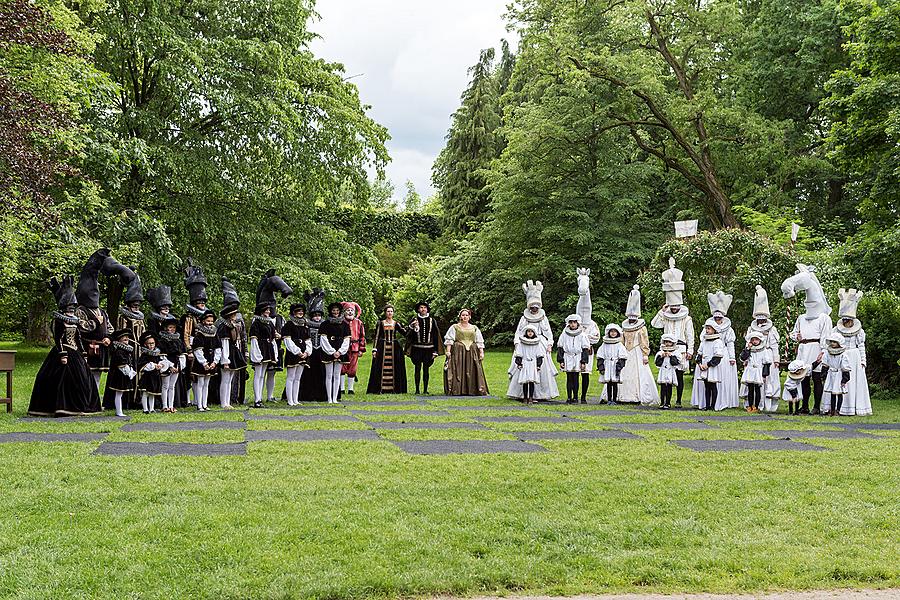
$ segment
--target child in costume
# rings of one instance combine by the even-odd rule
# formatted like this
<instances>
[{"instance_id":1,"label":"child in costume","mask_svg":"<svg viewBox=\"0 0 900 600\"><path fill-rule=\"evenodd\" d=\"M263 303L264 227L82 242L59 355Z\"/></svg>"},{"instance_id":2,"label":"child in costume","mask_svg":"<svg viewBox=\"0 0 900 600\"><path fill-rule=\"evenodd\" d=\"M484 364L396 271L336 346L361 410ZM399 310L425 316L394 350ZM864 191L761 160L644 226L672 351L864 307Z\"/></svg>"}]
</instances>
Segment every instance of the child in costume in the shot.
<instances>
[{"instance_id":1,"label":"child in costume","mask_svg":"<svg viewBox=\"0 0 900 600\"><path fill-rule=\"evenodd\" d=\"M141 392L142 409L145 414L155 412L156 400L162 396L161 371L167 371L173 366L166 357L156 345L156 336L150 332L145 332L140 339L140 356L138 360L137 369L139 376L139 388Z\"/></svg>"},{"instance_id":2,"label":"child in costume","mask_svg":"<svg viewBox=\"0 0 900 600\"><path fill-rule=\"evenodd\" d=\"M770 375L773 360L770 351L764 344L764 336L759 332L751 332L747 345L740 355L744 370L741 381L746 386L748 402L747 412L759 412L766 378Z\"/></svg>"},{"instance_id":3,"label":"child in costume","mask_svg":"<svg viewBox=\"0 0 900 600\"><path fill-rule=\"evenodd\" d=\"M290 315L282 330L282 340L286 349L285 357L286 377L285 392L288 406L294 406L299 404L300 387L305 367L311 351L310 330L305 315L306 306L300 302L290 305Z\"/></svg>"},{"instance_id":4,"label":"child in costume","mask_svg":"<svg viewBox=\"0 0 900 600\"><path fill-rule=\"evenodd\" d=\"M673 387L677 383L678 379L676 372L681 360L682 354L677 345L677 338L671 334L663 334L661 338L661 343L660 348L655 357L655 363L658 368L657 381L660 387L660 409L667 409L671 408L671 403Z\"/></svg>"},{"instance_id":5,"label":"child in costume","mask_svg":"<svg viewBox=\"0 0 900 600\"><path fill-rule=\"evenodd\" d=\"M675 336L680 354L676 371L676 405L681 406L684 387L684 373L688 366L688 362L693 358L695 339L694 325L687 306L683 302L683 294L685 287L683 280L683 271L676 268L674 258L670 257L669 262L670 268L662 273L662 289L665 294L665 304L651 321L651 326L658 329L662 329L664 334L670 334Z\"/></svg>"},{"instance_id":6,"label":"child in costume","mask_svg":"<svg viewBox=\"0 0 900 600\"><path fill-rule=\"evenodd\" d=\"M342 365L348 362L347 352L350 346L351 334L349 325L342 315L343 308L340 303L335 302L328 306L329 318L319 326L319 334L322 353L322 361L325 367L325 387L328 403L338 403L340 396L341 371Z\"/></svg>"},{"instance_id":7,"label":"child in costume","mask_svg":"<svg viewBox=\"0 0 900 600\"><path fill-rule=\"evenodd\" d=\"M201 314L198 322L193 330L192 341L192 354L194 359L191 369L194 380L192 387L198 411L203 412L208 411L208 396L210 381L216 370L221 358L221 348L217 337L215 324L216 316L212 310L207 309Z\"/></svg>"},{"instance_id":8,"label":"child in costume","mask_svg":"<svg viewBox=\"0 0 900 600\"><path fill-rule=\"evenodd\" d=\"M136 346L130 329L120 329L112 334L113 341L110 347L110 370L107 376L104 398L104 406L114 408L117 417L124 417L123 406L123 396L129 392L133 393L135 389L134 381L136 377L135 364L136 366L135 354Z\"/></svg>"},{"instance_id":9,"label":"child in costume","mask_svg":"<svg viewBox=\"0 0 900 600\"><path fill-rule=\"evenodd\" d=\"M600 374L600 382L605 384L604 394L610 405L615 405L618 400L618 389L621 378L621 373L625 366L629 355L622 343L622 331L620 326L616 324L607 324L602 342L596 352L597 368Z\"/></svg>"},{"instance_id":10,"label":"child in costume","mask_svg":"<svg viewBox=\"0 0 900 600\"><path fill-rule=\"evenodd\" d=\"M782 394L782 399L788 402L788 414L793 415L799 414L799 409L798 402L803 399L803 388L802 383L808 375L809 365L799 360L795 360L788 364L788 377L785 382Z\"/></svg>"},{"instance_id":11,"label":"child in costume","mask_svg":"<svg viewBox=\"0 0 900 600\"><path fill-rule=\"evenodd\" d=\"M245 342L237 325L237 315L239 311L240 303L236 290L229 280L223 276L221 282L223 294L223 306L220 316L222 321L217 328L217 336L221 349L219 392L219 398L220 406L224 409L231 409L232 388L235 376L239 378L239 385L243 385L243 375L247 366Z\"/></svg>"},{"instance_id":12,"label":"child in costume","mask_svg":"<svg viewBox=\"0 0 900 600\"><path fill-rule=\"evenodd\" d=\"M187 352L182 339L177 330L178 323L174 316L169 315L161 320L160 329L157 334L159 348L171 366L160 372L161 380L161 390L162 412L173 413L178 411L175 406L180 376L185 371L187 363L186 356Z\"/></svg>"},{"instance_id":13,"label":"child in costume","mask_svg":"<svg viewBox=\"0 0 900 600\"><path fill-rule=\"evenodd\" d=\"M253 382L254 400L254 408L263 408L264 394L266 385L267 371L270 365L277 360L276 332L274 319L270 316L272 311L271 305L266 303L256 305L255 314L249 330L250 346L250 361L253 366L254 374Z\"/></svg>"},{"instance_id":14,"label":"child in costume","mask_svg":"<svg viewBox=\"0 0 900 600\"><path fill-rule=\"evenodd\" d=\"M823 370L826 374L823 389L829 404L823 406L823 414L834 416L840 413L844 396L847 392L848 384L851 380L852 365L844 347L844 336L840 333L831 333L828 338L827 350L822 360Z\"/></svg>"},{"instance_id":15,"label":"child in costume","mask_svg":"<svg viewBox=\"0 0 900 600\"><path fill-rule=\"evenodd\" d=\"M716 327L714 319L708 319L704 325L704 331L697 355L697 375L695 379L695 385L702 381L704 389L704 397L695 404L701 410L714 410L718 394L718 385L722 376L721 362L727 356L727 350Z\"/></svg>"},{"instance_id":16,"label":"child in costume","mask_svg":"<svg viewBox=\"0 0 900 600\"><path fill-rule=\"evenodd\" d=\"M524 404L531 404L536 402L534 396L536 384L540 381L540 377L546 351L546 347L538 335L538 327L533 324L527 324L514 349L514 367L510 368L509 375L511 380L522 387L523 399Z\"/></svg>"},{"instance_id":17,"label":"child in costume","mask_svg":"<svg viewBox=\"0 0 900 600\"><path fill-rule=\"evenodd\" d=\"M590 342L582 327L580 315L572 314L566 318L567 325L561 333L557 342L557 361L562 371L566 372L567 380L567 403L578 403L579 375L587 371L591 347Z\"/></svg>"}]
</instances>

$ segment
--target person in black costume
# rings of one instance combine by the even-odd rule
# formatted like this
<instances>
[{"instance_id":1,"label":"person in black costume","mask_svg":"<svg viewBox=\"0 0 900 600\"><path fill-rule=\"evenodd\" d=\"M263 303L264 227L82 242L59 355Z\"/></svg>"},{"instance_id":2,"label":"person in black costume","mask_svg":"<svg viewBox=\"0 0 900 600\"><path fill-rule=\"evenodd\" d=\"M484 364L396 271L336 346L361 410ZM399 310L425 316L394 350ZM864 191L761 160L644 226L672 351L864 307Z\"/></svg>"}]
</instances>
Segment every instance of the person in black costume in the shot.
<instances>
[{"instance_id":1,"label":"person in black costume","mask_svg":"<svg viewBox=\"0 0 900 600\"><path fill-rule=\"evenodd\" d=\"M103 409L115 409L116 416L124 417L123 406L126 394L134 394L136 389L136 353L137 345L130 329L123 328L114 332L111 337L113 341L110 347L110 369L107 376L103 402Z\"/></svg>"},{"instance_id":2,"label":"person in black costume","mask_svg":"<svg viewBox=\"0 0 900 600\"><path fill-rule=\"evenodd\" d=\"M255 314L249 330L250 346L250 360L254 370L253 386L254 396L254 409L263 407L266 378L269 365L275 362L277 358L276 335L274 320L271 316L272 309L269 303L256 305Z\"/></svg>"},{"instance_id":3,"label":"person in black costume","mask_svg":"<svg viewBox=\"0 0 900 600\"><path fill-rule=\"evenodd\" d=\"M100 296L98 278L109 255L109 249L101 249L92 254L82 269L75 294L78 304L76 315L80 321L80 331L87 355L87 362L98 390L102 373L108 371L109 365L108 347L112 342L110 335L115 331L106 311L99 306Z\"/></svg>"},{"instance_id":4,"label":"person in black costume","mask_svg":"<svg viewBox=\"0 0 900 600\"><path fill-rule=\"evenodd\" d=\"M162 390L162 411L170 413L177 412L176 405L179 390L183 390L179 380L186 368L186 350L181 337L177 330L178 323L174 316L169 315L161 321L160 330L157 334L159 349L166 357L171 366L160 373Z\"/></svg>"},{"instance_id":5,"label":"person in black costume","mask_svg":"<svg viewBox=\"0 0 900 600\"><path fill-rule=\"evenodd\" d=\"M305 317L306 306L300 302L290 305L290 315L282 330L282 338L285 348L285 365L287 372L285 388L285 393L288 405L293 406L298 404L302 376L311 351L310 332L308 323Z\"/></svg>"},{"instance_id":6,"label":"person in black costume","mask_svg":"<svg viewBox=\"0 0 900 600\"><path fill-rule=\"evenodd\" d=\"M309 328L310 354L307 360L307 364L304 370L300 392L300 400L306 402L323 402L327 400L327 395L325 385L325 370L319 330L323 323L324 313L324 303L325 291L315 287L311 292L307 291L304 295L306 301L309 318L306 324Z\"/></svg>"},{"instance_id":7,"label":"person in black costume","mask_svg":"<svg viewBox=\"0 0 900 600\"><path fill-rule=\"evenodd\" d=\"M195 401L200 412L208 411L208 397L210 382L215 373L221 358L221 350L217 336L215 324L216 316L214 312L207 309L201 315L199 322L194 330L192 352L194 359L190 370L193 376L193 390Z\"/></svg>"},{"instance_id":8,"label":"person in black costume","mask_svg":"<svg viewBox=\"0 0 900 600\"><path fill-rule=\"evenodd\" d=\"M231 409L232 390L235 378L240 386L244 384L244 372L247 367L247 352L246 341L241 334L237 319L240 303L236 290L227 278L222 277L223 307L220 314L221 320L216 333L221 347L221 367L219 389L219 402L223 409Z\"/></svg>"},{"instance_id":9,"label":"person in black costume","mask_svg":"<svg viewBox=\"0 0 900 600\"><path fill-rule=\"evenodd\" d=\"M341 368L343 364L349 362L347 354L350 344L351 334L350 327L343 315L343 307L341 303L335 302L328 306L329 318L319 328L322 361L325 369L325 389L328 403L338 403L340 398Z\"/></svg>"},{"instance_id":10,"label":"person in black costume","mask_svg":"<svg viewBox=\"0 0 900 600\"><path fill-rule=\"evenodd\" d=\"M146 329L144 318L144 314L141 310L141 304L144 300L141 280L135 271L135 267L128 267L131 273L131 279L128 281L128 275L123 275L126 287L123 299L116 322L116 330L127 329L130 333L130 340L137 341ZM122 399L123 405L133 409L139 399L136 378L132 382L132 389L124 393ZM134 350L132 366L136 363L138 356L138 348L136 343L131 343ZM107 404L107 399L104 394L104 408L111 408ZM110 364L110 375L114 367Z\"/></svg>"},{"instance_id":11,"label":"person in black costume","mask_svg":"<svg viewBox=\"0 0 900 600\"><path fill-rule=\"evenodd\" d=\"M417 315L409 325L407 351L415 367L415 374L416 394L420 394L420 378L423 385L422 389L424 394L428 396L429 370L437 356L443 353L443 337L439 329L437 322L430 314L430 305L423 301L416 305Z\"/></svg>"},{"instance_id":12,"label":"person in black costume","mask_svg":"<svg viewBox=\"0 0 900 600\"><path fill-rule=\"evenodd\" d=\"M186 399L189 386L195 393L199 388L195 385L197 369L192 368L195 355L193 351L193 339L207 308L208 297L206 292L207 281L201 267L194 264L192 258L188 258L186 262L184 283L189 295L189 303L185 305L186 313L181 317L180 329L183 341L188 352L188 368L190 372L190 377L182 377ZM208 401L209 387L209 381L206 381L206 397ZM203 373L206 369L198 369ZM196 405L196 395L193 401Z\"/></svg>"},{"instance_id":13,"label":"person in black costume","mask_svg":"<svg viewBox=\"0 0 900 600\"><path fill-rule=\"evenodd\" d=\"M145 414L155 412L156 401L162 396L162 383L161 372L169 370L172 366L165 355L156 344L156 336L150 332L145 332L140 339L140 355L137 365L137 370L139 374L139 386L141 393L142 410Z\"/></svg>"},{"instance_id":14,"label":"person in black costume","mask_svg":"<svg viewBox=\"0 0 900 600\"><path fill-rule=\"evenodd\" d=\"M407 383L403 342L409 331L399 322L394 320L394 306L386 305L383 312L383 317L376 325L374 336L372 356L372 365L367 390L368 394L405 394L407 390Z\"/></svg>"},{"instance_id":15,"label":"person in black costume","mask_svg":"<svg viewBox=\"0 0 900 600\"><path fill-rule=\"evenodd\" d=\"M159 334L163 329L163 322L170 318L176 318L176 330L178 325L178 317L173 314L171 310L173 304L171 296L171 287L163 285L157 287L148 289L146 293L147 299L152 308L147 321L147 330L155 334Z\"/></svg>"},{"instance_id":16,"label":"person in black costume","mask_svg":"<svg viewBox=\"0 0 900 600\"><path fill-rule=\"evenodd\" d=\"M277 304L276 293L280 293L282 298L286 298L292 294L293 290L281 277L276 275L275 269L269 269L262 277L257 287L256 304L269 304L276 334L275 338L276 346L276 360L267 366L266 379L266 397L269 402L276 402L274 395L276 373L284 370L284 350L282 346L282 329L285 323L284 317L277 312Z\"/></svg>"},{"instance_id":17,"label":"person in black costume","mask_svg":"<svg viewBox=\"0 0 900 600\"><path fill-rule=\"evenodd\" d=\"M68 276L60 280L53 278L49 282L58 306L58 311L54 312L51 328L53 333L54 344L37 374L31 396L28 414L34 416L69 416L100 412L101 408L99 392L84 357L84 348L80 333L80 319L75 315L77 303L73 288L74 277Z\"/></svg>"}]
</instances>

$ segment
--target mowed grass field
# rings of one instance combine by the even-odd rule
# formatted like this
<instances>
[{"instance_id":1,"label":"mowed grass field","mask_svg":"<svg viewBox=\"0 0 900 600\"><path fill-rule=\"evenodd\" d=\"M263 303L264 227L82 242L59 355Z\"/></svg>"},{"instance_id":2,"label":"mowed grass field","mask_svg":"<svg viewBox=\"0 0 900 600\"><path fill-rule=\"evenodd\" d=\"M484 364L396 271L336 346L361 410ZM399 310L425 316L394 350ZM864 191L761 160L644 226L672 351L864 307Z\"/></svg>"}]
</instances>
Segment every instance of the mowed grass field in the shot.
<instances>
[{"instance_id":1,"label":"mowed grass field","mask_svg":"<svg viewBox=\"0 0 900 600\"><path fill-rule=\"evenodd\" d=\"M716 429L635 431L641 439L553 440L539 442L548 452L411 456L387 441L250 442L245 457L94 456L98 443L0 443L0 484L3 490L0 523L0 598L347 598L530 593L567 594L618 591L746 591L900 586L900 432L878 430L871 439L808 439L828 452L696 452L671 444L672 439L766 439L765 430L822 428L822 422L900 423L899 398L879 398L873 417L855 418L722 422ZM108 432L110 441L243 442L243 430L124 432L120 422L23 422L34 376L47 350L0 344L18 350L13 415L0 414L0 432ZM699 415L689 411L637 415L590 415L572 423L500 422L482 430L382 430L384 439L514 439L510 431L596 428L611 422L686 421ZM382 407L365 421L471 421L485 415L518 415L511 409L461 411L450 416L395 416L388 413L414 407ZM486 363L491 392L502 399L467 401L474 405L504 405L509 352L488 352ZM361 421L301 421L251 420L247 429L339 429L368 427ZM202 416L187 408L174 415L133 413L130 422L244 418L242 412L213 410ZM359 389L365 391L370 357L362 358ZM411 400L413 396L376 398L357 393L353 400ZM440 359L433 371L432 392L440 393ZM541 407L540 414L558 414L560 407ZM592 373L594 397L600 389Z\"/></svg>"}]
</instances>

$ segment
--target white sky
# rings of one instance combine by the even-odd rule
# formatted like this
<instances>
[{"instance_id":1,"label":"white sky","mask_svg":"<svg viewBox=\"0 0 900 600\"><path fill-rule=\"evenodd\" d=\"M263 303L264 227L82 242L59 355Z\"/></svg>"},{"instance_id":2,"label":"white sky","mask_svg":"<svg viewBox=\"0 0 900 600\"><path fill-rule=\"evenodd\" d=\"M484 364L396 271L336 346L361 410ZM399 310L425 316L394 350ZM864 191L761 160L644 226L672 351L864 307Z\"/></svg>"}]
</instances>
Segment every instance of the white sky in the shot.
<instances>
[{"instance_id":1,"label":"white sky","mask_svg":"<svg viewBox=\"0 0 900 600\"><path fill-rule=\"evenodd\" d=\"M395 198L401 199L405 193L405 180L411 180L424 200L432 195L431 166L443 146L451 115L458 108L460 95L468 83L467 69L478 60L480 50L489 47L499 48L501 38L516 39L514 34L506 32L503 18L508 0L319 0L316 8L322 19L309 27L322 37L311 45L315 54L329 61L342 62L346 68L346 74L359 88L362 101L371 106L369 115L388 129L392 138L387 145L392 160L387 167L387 174L395 187Z\"/></svg>"}]
</instances>

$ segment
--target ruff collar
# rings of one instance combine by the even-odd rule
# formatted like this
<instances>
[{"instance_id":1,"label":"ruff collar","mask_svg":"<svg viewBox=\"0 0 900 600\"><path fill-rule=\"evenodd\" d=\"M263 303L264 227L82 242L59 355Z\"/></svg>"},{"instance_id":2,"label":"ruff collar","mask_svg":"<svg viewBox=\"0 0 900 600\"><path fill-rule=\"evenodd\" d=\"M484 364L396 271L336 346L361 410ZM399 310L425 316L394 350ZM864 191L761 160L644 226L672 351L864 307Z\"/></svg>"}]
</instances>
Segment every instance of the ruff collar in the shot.
<instances>
[{"instance_id":1,"label":"ruff collar","mask_svg":"<svg viewBox=\"0 0 900 600\"><path fill-rule=\"evenodd\" d=\"M573 330L567 326L564 328L564 332L568 335L572 337L574 337L582 334L583 332L582 328L580 328Z\"/></svg>"},{"instance_id":2,"label":"ruff collar","mask_svg":"<svg viewBox=\"0 0 900 600\"><path fill-rule=\"evenodd\" d=\"M674 321L679 321L684 319L689 316L689 308L685 305L680 305L678 313L672 313L669 311L660 311L660 314L663 319Z\"/></svg>"},{"instance_id":3,"label":"ruff collar","mask_svg":"<svg viewBox=\"0 0 900 600\"><path fill-rule=\"evenodd\" d=\"M207 309L200 309L196 307L191 304L187 304L185 307L189 314L190 314L198 319L202 317L206 310Z\"/></svg>"},{"instance_id":4,"label":"ruff collar","mask_svg":"<svg viewBox=\"0 0 900 600\"><path fill-rule=\"evenodd\" d=\"M216 332L216 325L207 325L200 323L202 324L198 324L197 329L198 332L206 336L214 336Z\"/></svg>"},{"instance_id":5,"label":"ruff collar","mask_svg":"<svg viewBox=\"0 0 900 600\"><path fill-rule=\"evenodd\" d=\"M289 319L295 325L303 327L308 325L308 322L305 316L301 317L290 316Z\"/></svg>"},{"instance_id":6,"label":"ruff collar","mask_svg":"<svg viewBox=\"0 0 900 600\"><path fill-rule=\"evenodd\" d=\"M836 348L832 347L829 344L828 349L828 353L833 356L838 356L844 353L846 349L845 347L841 346L840 346Z\"/></svg>"},{"instance_id":7,"label":"ruff collar","mask_svg":"<svg viewBox=\"0 0 900 600\"><path fill-rule=\"evenodd\" d=\"M261 322L265 324L274 326L275 321L272 317L268 317L260 315L255 315L253 318L253 322L257 322L257 321Z\"/></svg>"},{"instance_id":8,"label":"ruff collar","mask_svg":"<svg viewBox=\"0 0 900 600\"><path fill-rule=\"evenodd\" d=\"M59 320L68 325L76 325L80 323L80 319L75 315L70 315L56 311L54 311L53 316L54 318Z\"/></svg>"},{"instance_id":9,"label":"ruff collar","mask_svg":"<svg viewBox=\"0 0 900 600\"><path fill-rule=\"evenodd\" d=\"M121 342L115 341L111 344L117 349L128 353L132 353L134 351L134 347L129 344Z\"/></svg>"},{"instance_id":10,"label":"ruff collar","mask_svg":"<svg viewBox=\"0 0 900 600\"><path fill-rule=\"evenodd\" d=\"M530 323L539 323L544 320L546 316L544 309L541 308L536 315L532 314L528 308L523 311L523 315L526 321Z\"/></svg>"},{"instance_id":11,"label":"ruff collar","mask_svg":"<svg viewBox=\"0 0 900 600\"><path fill-rule=\"evenodd\" d=\"M843 320L840 320L837 325L836 328L840 333L846 337L850 337L857 334L862 328L860 319L854 318L854 322L853 326L849 328L845 328L843 325Z\"/></svg>"},{"instance_id":12,"label":"ruff collar","mask_svg":"<svg viewBox=\"0 0 900 600\"><path fill-rule=\"evenodd\" d=\"M161 339L168 341L172 341L180 339L180 335L177 331L172 333L164 331L160 331L158 334Z\"/></svg>"},{"instance_id":13,"label":"ruff collar","mask_svg":"<svg viewBox=\"0 0 900 600\"><path fill-rule=\"evenodd\" d=\"M767 319L765 324L761 326L758 323L756 319L754 319L751 324L750 327L751 332L756 331L764 334L768 334L771 330L773 326L771 319Z\"/></svg>"},{"instance_id":14,"label":"ruff collar","mask_svg":"<svg viewBox=\"0 0 900 600\"><path fill-rule=\"evenodd\" d=\"M520 343L528 346L537 345L540 341L539 337L529 338L522 336L518 339Z\"/></svg>"},{"instance_id":15,"label":"ruff collar","mask_svg":"<svg viewBox=\"0 0 900 600\"><path fill-rule=\"evenodd\" d=\"M646 326L644 319L639 318L634 324L630 323L627 319L623 321L621 326L623 331L628 332L636 331Z\"/></svg>"},{"instance_id":16,"label":"ruff collar","mask_svg":"<svg viewBox=\"0 0 900 600\"><path fill-rule=\"evenodd\" d=\"M164 315L155 311L150 311L150 317L155 320L159 321L163 321L172 318L176 318L170 312L168 315Z\"/></svg>"},{"instance_id":17,"label":"ruff collar","mask_svg":"<svg viewBox=\"0 0 900 600\"><path fill-rule=\"evenodd\" d=\"M127 318L132 320L139 321L144 321L144 313L140 311L132 311L125 306L121 306L119 310L122 315Z\"/></svg>"},{"instance_id":18,"label":"ruff collar","mask_svg":"<svg viewBox=\"0 0 900 600\"><path fill-rule=\"evenodd\" d=\"M141 351L142 355L157 356L161 355L160 354L160 350L158 346L151 350L145 347L141 347Z\"/></svg>"},{"instance_id":19,"label":"ruff collar","mask_svg":"<svg viewBox=\"0 0 900 600\"><path fill-rule=\"evenodd\" d=\"M713 318L712 323L717 332L721 334L731 327L731 322L728 317L724 317L721 324L716 323Z\"/></svg>"}]
</instances>

